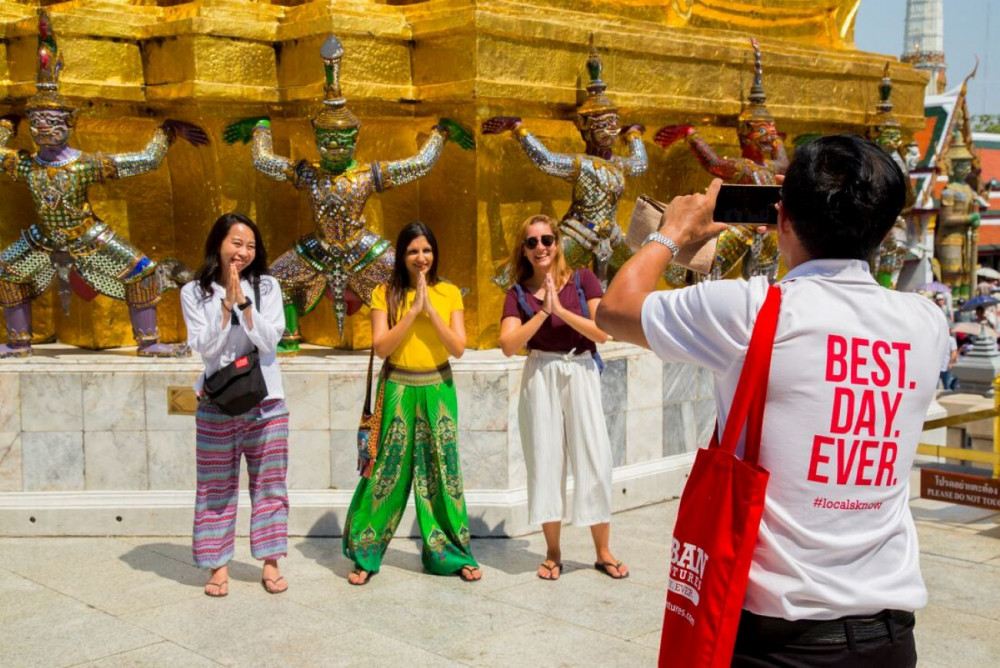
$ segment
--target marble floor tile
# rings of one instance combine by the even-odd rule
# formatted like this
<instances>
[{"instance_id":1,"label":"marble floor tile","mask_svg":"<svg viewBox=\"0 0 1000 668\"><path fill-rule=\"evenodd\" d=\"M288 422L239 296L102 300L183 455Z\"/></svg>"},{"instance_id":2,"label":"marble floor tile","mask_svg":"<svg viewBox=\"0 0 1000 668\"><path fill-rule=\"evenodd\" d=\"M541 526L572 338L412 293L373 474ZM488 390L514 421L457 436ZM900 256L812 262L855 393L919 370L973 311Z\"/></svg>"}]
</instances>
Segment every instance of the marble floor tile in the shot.
<instances>
[{"instance_id":1,"label":"marble floor tile","mask_svg":"<svg viewBox=\"0 0 1000 668\"><path fill-rule=\"evenodd\" d=\"M924 522L918 527L920 548L922 555L934 555L968 561L987 562L993 559L1000 558L1000 542L994 537L981 535L947 526L941 527ZM1000 593L997 600L1000 601Z\"/></svg>"},{"instance_id":2,"label":"marble floor tile","mask_svg":"<svg viewBox=\"0 0 1000 668\"><path fill-rule=\"evenodd\" d=\"M76 668L156 668L164 666L182 666L186 668L198 668L216 666L220 664L172 642L162 641L148 646L109 655L97 660L81 664Z\"/></svg>"},{"instance_id":3,"label":"marble floor tile","mask_svg":"<svg viewBox=\"0 0 1000 668\"><path fill-rule=\"evenodd\" d=\"M584 564L563 558L567 570L557 583L533 582L492 593L491 598L552 618L623 640L645 635L661 627L664 593L628 579L616 581L594 569L592 559ZM587 605L580 605L580 601L588 601Z\"/></svg>"},{"instance_id":4,"label":"marble floor tile","mask_svg":"<svg viewBox=\"0 0 1000 668\"><path fill-rule=\"evenodd\" d=\"M0 568L0 625L2 629L3 663L5 667L28 666L69 666L152 644L161 640L156 635L58 592Z\"/></svg>"},{"instance_id":5,"label":"marble floor tile","mask_svg":"<svg viewBox=\"0 0 1000 668\"><path fill-rule=\"evenodd\" d=\"M302 594L298 600L322 613L350 620L352 627L373 630L386 629L386 620L391 620L391 637L431 652L450 656L471 638L491 637L512 625L529 621L541 626L547 622L544 616L500 601L487 599L488 591L479 588L479 583L465 583L457 577L444 577L421 573L416 577L400 577L389 569L383 569L370 584L363 587L341 587L326 591L319 589ZM434 623L427 623L431 616Z\"/></svg>"},{"instance_id":6,"label":"marble floor tile","mask_svg":"<svg viewBox=\"0 0 1000 668\"><path fill-rule=\"evenodd\" d=\"M921 554L921 569L929 595L929 603L938 608L945 608L994 620L1000 622L1000 608L997 604L997 592L1000 592L1000 569L978 566L973 570L974 562Z\"/></svg>"},{"instance_id":7,"label":"marble floor tile","mask_svg":"<svg viewBox=\"0 0 1000 668\"><path fill-rule=\"evenodd\" d=\"M446 653L448 657L466 664L492 666L532 666L543 665L621 667L650 666L655 664L659 652L647 645L589 632L569 622L547 619L543 624L521 623L481 637L474 642L467 642ZM606 626L615 626L617 622L608 622Z\"/></svg>"},{"instance_id":8,"label":"marble floor tile","mask_svg":"<svg viewBox=\"0 0 1000 668\"><path fill-rule=\"evenodd\" d=\"M33 581L43 582L52 590L113 615L117 615L200 596L205 576L191 563L189 547L176 546L174 555L168 556L153 550L147 545L131 545L123 541L103 539L80 538L62 543L58 548L26 554L9 555L5 552L7 567L14 572ZM100 577L94 577L94 568L101 569ZM146 539L154 544L159 539ZM113 586L108 583L126 583Z\"/></svg>"},{"instance_id":9,"label":"marble floor tile","mask_svg":"<svg viewBox=\"0 0 1000 668\"><path fill-rule=\"evenodd\" d=\"M951 668L977 668L996 664L1000 651L1000 622L958 610L932 607L916 612L915 636L919 666L939 666Z\"/></svg>"}]
</instances>

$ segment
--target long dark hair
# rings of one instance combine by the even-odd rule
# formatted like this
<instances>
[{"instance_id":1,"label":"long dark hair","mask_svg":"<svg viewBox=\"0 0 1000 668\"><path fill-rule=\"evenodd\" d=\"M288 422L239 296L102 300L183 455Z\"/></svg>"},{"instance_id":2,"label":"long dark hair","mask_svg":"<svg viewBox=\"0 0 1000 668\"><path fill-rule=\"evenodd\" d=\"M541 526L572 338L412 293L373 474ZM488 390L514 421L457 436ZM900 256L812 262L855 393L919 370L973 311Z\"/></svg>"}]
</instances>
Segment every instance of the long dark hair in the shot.
<instances>
[{"instance_id":1,"label":"long dark hair","mask_svg":"<svg viewBox=\"0 0 1000 668\"><path fill-rule=\"evenodd\" d=\"M241 278L247 278L255 287L259 285L260 276L268 274L267 255L262 236L256 224L248 217L239 213L232 212L224 214L217 219L210 231L205 243L205 258L203 264L195 273L195 278L201 290L202 298L208 300L212 294L212 282L221 282L221 260L220 253L221 245L228 235L231 227L240 223L251 229L254 235L255 251L254 260L240 272Z\"/></svg>"},{"instance_id":2,"label":"long dark hair","mask_svg":"<svg viewBox=\"0 0 1000 668\"><path fill-rule=\"evenodd\" d=\"M411 242L420 237L425 237L431 247L433 255L432 263L426 274L427 286L434 286L438 281L437 272L439 257L437 240L431 229L423 222L415 221L403 228L397 237L395 248L395 259L393 271L386 290L388 318L390 327L394 325L401 315L401 311L405 303L406 290L411 287L409 275L405 262L407 249Z\"/></svg>"}]
</instances>

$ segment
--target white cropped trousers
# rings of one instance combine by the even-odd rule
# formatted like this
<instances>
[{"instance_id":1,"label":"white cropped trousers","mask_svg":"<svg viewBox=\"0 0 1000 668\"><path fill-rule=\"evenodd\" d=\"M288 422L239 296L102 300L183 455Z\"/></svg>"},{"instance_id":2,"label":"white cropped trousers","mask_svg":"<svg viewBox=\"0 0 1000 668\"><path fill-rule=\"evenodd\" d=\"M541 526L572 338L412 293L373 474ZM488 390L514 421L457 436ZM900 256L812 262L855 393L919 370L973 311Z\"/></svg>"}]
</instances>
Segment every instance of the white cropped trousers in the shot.
<instances>
[{"instance_id":1,"label":"white cropped trousers","mask_svg":"<svg viewBox=\"0 0 1000 668\"><path fill-rule=\"evenodd\" d=\"M574 482L573 524L584 526L610 522L612 458L607 428L602 406L600 378L596 363L589 353L579 355L531 351L523 369L519 406L519 425L526 466L529 520L533 525L563 520L566 492L566 454L568 454Z\"/></svg>"}]
</instances>

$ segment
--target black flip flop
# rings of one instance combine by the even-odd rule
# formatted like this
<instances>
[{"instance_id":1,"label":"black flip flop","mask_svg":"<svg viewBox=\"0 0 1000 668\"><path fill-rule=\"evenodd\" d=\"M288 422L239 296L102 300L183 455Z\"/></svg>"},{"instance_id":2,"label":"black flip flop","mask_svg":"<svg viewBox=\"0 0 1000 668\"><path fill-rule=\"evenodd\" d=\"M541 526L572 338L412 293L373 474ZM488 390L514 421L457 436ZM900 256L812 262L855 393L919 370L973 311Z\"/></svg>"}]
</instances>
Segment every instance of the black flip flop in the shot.
<instances>
[{"instance_id":1,"label":"black flip flop","mask_svg":"<svg viewBox=\"0 0 1000 668\"><path fill-rule=\"evenodd\" d=\"M624 564L620 559L617 563L607 562L595 562L594 566L596 570L600 571L609 577L616 580L624 579L628 578L630 573L628 571L621 575L621 569ZM608 568L614 568L618 570L619 575L614 575Z\"/></svg>"},{"instance_id":2,"label":"black flip flop","mask_svg":"<svg viewBox=\"0 0 1000 668\"><path fill-rule=\"evenodd\" d=\"M355 582L348 579L348 583L353 586L362 586L367 585L370 581L378 572L366 571L361 568L356 568L351 572L354 574L367 573L367 576L363 582Z\"/></svg>"}]
</instances>

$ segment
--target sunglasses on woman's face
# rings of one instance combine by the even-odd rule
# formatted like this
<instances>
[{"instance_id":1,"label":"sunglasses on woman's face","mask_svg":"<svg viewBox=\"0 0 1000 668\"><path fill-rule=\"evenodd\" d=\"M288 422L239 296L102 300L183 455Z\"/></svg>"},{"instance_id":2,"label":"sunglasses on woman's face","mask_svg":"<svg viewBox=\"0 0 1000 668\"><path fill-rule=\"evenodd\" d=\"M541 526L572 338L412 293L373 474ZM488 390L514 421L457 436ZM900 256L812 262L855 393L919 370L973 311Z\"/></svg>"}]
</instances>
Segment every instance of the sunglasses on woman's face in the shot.
<instances>
[{"instance_id":1,"label":"sunglasses on woman's face","mask_svg":"<svg viewBox=\"0 0 1000 668\"><path fill-rule=\"evenodd\" d=\"M529 237L525 239L524 244L525 247L530 250L534 250L540 242L545 248L551 247L555 242L555 235L542 235L539 237Z\"/></svg>"}]
</instances>

